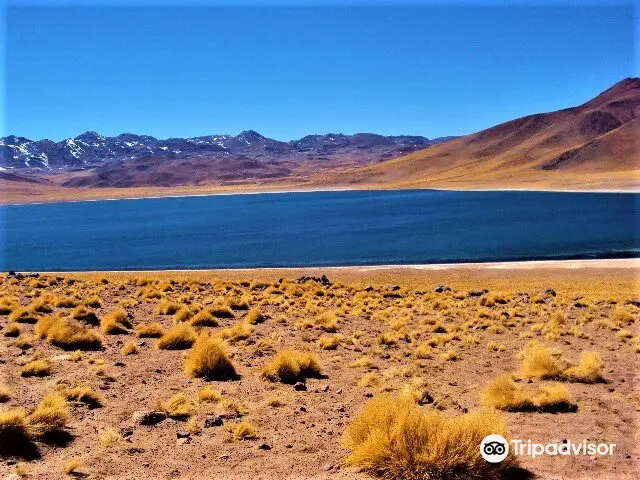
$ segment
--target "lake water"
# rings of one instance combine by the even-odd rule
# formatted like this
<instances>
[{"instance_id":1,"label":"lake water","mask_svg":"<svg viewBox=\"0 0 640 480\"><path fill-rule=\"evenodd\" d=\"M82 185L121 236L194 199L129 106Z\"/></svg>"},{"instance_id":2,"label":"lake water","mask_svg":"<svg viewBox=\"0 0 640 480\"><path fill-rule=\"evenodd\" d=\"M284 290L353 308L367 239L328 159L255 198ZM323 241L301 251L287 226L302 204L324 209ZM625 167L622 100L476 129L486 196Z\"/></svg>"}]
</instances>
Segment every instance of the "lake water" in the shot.
<instances>
[{"instance_id":1,"label":"lake water","mask_svg":"<svg viewBox=\"0 0 640 480\"><path fill-rule=\"evenodd\" d=\"M194 269L236 267L408 264L573 258L612 258L640 256L638 194L523 192L466 192L406 190L294 193L193 197L0 206L0 270L37 271L65 270Z\"/></svg>"}]
</instances>

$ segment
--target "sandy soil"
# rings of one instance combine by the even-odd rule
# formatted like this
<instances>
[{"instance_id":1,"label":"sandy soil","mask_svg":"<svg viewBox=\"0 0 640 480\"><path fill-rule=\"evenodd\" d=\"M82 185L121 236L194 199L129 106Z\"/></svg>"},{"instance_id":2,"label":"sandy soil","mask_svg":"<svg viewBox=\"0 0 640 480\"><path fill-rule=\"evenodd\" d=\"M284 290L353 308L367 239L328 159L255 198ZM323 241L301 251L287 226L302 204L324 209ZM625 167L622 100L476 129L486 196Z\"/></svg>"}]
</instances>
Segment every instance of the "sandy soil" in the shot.
<instances>
[{"instance_id":1,"label":"sandy soil","mask_svg":"<svg viewBox=\"0 0 640 480\"><path fill-rule=\"evenodd\" d=\"M315 269L234 271L73 273L20 279L0 277L0 296L17 296L24 307L38 296L77 297L99 296L103 305L93 309L100 318L124 303L135 324L159 321L166 330L175 324L171 315L158 315L158 298L143 298L150 290L195 311L206 307L208 300L245 298L251 307L258 306L267 318L245 339L234 341L229 346L240 380L214 383L186 376L182 361L188 350L161 350L154 347L154 338L138 338L132 333L105 335L103 351L84 352L80 360L72 361L68 353L34 336L32 324L20 323L21 338L30 338L34 346L22 350L13 338L0 336L0 382L12 391L11 398L0 406L0 412L16 407L34 408L46 393L64 385L88 384L103 397L103 407L91 409L72 401L72 415L66 430L72 436L66 445L37 444L41 458L30 460L13 457L0 458L0 473L9 474L19 465L32 478L64 478L63 467L69 459L79 460L78 476L97 479L214 478L252 479L271 478L369 478L342 463L346 453L340 444L341 433L372 395L395 394L407 383L421 380L435 402L423 408L437 408L451 416L479 406L481 392L496 375L520 369L517 354L532 338L560 351L567 362L574 363L582 350L596 350L604 358L606 383L566 384L580 408L576 413L504 413L512 437L544 442L587 439L618 444L612 458L568 457L521 459L522 466L544 479L631 479L640 476L640 437L637 430L640 407L640 377L638 370L639 309L626 302L638 296L638 260L588 262L584 261L399 268ZM320 358L326 378L307 380L307 392L260 378L261 367L277 352L287 348L308 349ZM221 392L224 398L242 406L242 418L256 427L256 439L231 440L227 427L241 420L227 417L222 426L204 428L206 415L222 413L221 406L197 402L197 392L207 385ZM180 391L193 403L192 423L168 418L152 427L133 424L133 413L152 409ZM337 311L340 345L334 350L322 350L316 341L326 334L313 323L317 313ZM54 362L50 376L21 378L18 368L37 351ZM430 338L449 335L432 331L437 323L461 335L435 347L432 358L416 359L415 347ZM536 324L549 325L556 311L565 316L556 339L537 330ZM232 318L221 318L219 327L200 327L213 333L244 320L247 311L234 309ZM623 326L633 337L625 339L611 320L621 308L633 316ZM297 276L326 274L333 285L295 284ZM128 435L107 448L99 440L107 427ZM383 382L374 388L357 386L360 378L373 371ZM404 335L394 345L379 344L381 333L396 331ZM139 354L123 356L120 347L133 340L140 346ZM348 366L363 355L371 358L376 369ZM185 441L176 436L195 423L200 429ZM457 361L445 360L439 356L451 348L457 352ZM435 285L450 285L452 292L434 293ZM506 304L486 302L496 293L504 297ZM483 288L490 291L482 296L468 296L468 291ZM275 395L285 404L279 408L267 405ZM71 308L55 307L53 314L69 315ZM6 331L8 316L0 314L0 325ZM271 287L249 282L256 279L272 282ZM556 297L539 293L553 287ZM489 342L501 347L497 352L488 349ZM464 342L465 337L475 337L479 343ZM105 360L101 373L95 359ZM477 323L481 312L486 322Z\"/></svg>"},{"instance_id":2,"label":"sandy soil","mask_svg":"<svg viewBox=\"0 0 640 480\"><path fill-rule=\"evenodd\" d=\"M144 198L225 194L301 192L324 191L409 189L431 189L491 191L506 190L596 192L640 192L640 187L636 180L638 175L624 174L617 179L604 181L602 177L596 176L588 181L572 178L560 178L556 181L551 182L547 179L527 182L501 181L433 181L415 182L410 184L391 182L386 183L362 182L354 184L337 181L339 174L329 179L321 176L304 181L293 182L284 180L261 184L245 184L228 186L212 185L161 187L94 188L66 188L59 185L15 182L0 180L0 204L22 204Z\"/></svg>"}]
</instances>

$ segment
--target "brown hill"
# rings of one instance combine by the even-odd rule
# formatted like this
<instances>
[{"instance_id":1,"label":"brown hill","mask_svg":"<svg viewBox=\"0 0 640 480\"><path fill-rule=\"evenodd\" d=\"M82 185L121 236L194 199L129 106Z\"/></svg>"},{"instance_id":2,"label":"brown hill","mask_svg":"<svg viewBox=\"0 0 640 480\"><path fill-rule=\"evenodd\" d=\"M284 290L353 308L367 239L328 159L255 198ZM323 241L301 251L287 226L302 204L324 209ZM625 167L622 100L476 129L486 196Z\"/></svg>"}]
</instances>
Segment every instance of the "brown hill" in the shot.
<instances>
[{"instance_id":1,"label":"brown hill","mask_svg":"<svg viewBox=\"0 0 640 480\"><path fill-rule=\"evenodd\" d=\"M640 187L639 171L640 159L640 78L628 78L618 83L585 104L573 108L528 116L507 122L494 127L379 164L342 172L338 175L326 175L318 182L322 184L398 188L422 187L477 188L596 188L608 189Z\"/></svg>"}]
</instances>

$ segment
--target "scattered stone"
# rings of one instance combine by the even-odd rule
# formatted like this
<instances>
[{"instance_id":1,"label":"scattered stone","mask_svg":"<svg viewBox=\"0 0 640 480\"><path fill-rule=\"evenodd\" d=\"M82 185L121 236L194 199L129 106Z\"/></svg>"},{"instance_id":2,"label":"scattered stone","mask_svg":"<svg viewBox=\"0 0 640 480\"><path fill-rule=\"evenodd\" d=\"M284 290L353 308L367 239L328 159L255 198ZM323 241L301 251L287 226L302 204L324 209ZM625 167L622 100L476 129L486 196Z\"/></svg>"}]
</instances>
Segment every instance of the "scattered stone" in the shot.
<instances>
[{"instance_id":1,"label":"scattered stone","mask_svg":"<svg viewBox=\"0 0 640 480\"><path fill-rule=\"evenodd\" d=\"M296 279L296 283L300 284L304 284L308 281L313 281L320 284L328 286L329 285L331 285L331 283L327 277L325 276L327 275L322 275L322 277L304 276L299 277Z\"/></svg>"},{"instance_id":2,"label":"scattered stone","mask_svg":"<svg viewBox=\"0 0 640 480\"><path fill-rule=\"evenodd\" d=\"M158 424L167 418L167 416L164 412L158 411L139 411L134 413L132 417L132 421L136 424L149 426Z\"/></svg>"},{"instance_id":3,"label":"scattered stone","mask_svg":"<svg viewBox=\"0 0 640 480\"><path fill-rule=\"evenodd\" d=\"M373 393L369 392L367 392L366 394L365 392L365 397L368 398L372 398L374 396Z\"/></svg>"},{"instance_id":4,"label":"scattered stone","mask_svg":"<svg viewBox=\"0 0 640 480\"><path fill-rule=\"evenodd\" d=\"M114 363L114 366L119 367L124 367L127 365L124 362L118 361Z\"/></svg>"},{"instance_id":5,"label":"scattered stone","mask_svg":"<svg viewBox=\"0 0 640 480\"><path fill-rule=\"evenodd\" d=\"M584 303L579 301L575 301L573 305L574 308L584 308L588 306Z\"/></svg>"},{"instance_id":6,"label":"scattered stone","mask_svg":"<svg viewBox=\"0 0 640 480\"><path fill-rule=\"evenodd\" d=\"M306 407L302 406L300 408L301 413L302 412L307 412L307 411Z\"/></svg>"},{"instance_id":7,"label":"scattered stone","mask_svg":"<svg viewBox=\"0 0 640 480\"><path fill-rule=\"evenodd\" d=\"M420 405L424 405L433 403L434 401L433 397L427 391L423 391L419 398L418 397L417 403Z\"/></svg>"},{"instance_id":8,"label":"scattered stone","mask_svg":"<svg viewBox=\"0 0 640 480\"><path fill-rule=\"evenodd\" d=\"M544 292L545 294L550 295L554 297L556 297L556 292L552 288L548 288L544 290Z\"/></svg>"},{"instance_id":9,"label":"scattered stone","mask_svg":"<svg viewBox=\"0 0 640 480\"><path fill-rule=\"evenodd\" d=\"M326 464L322 467L323 471L330 471L335 467L331 464Z\"/></svg>"},{"instance_id":10,"label":"scattered stone","mask_svg":"<svg viewBox=\"0 0 640 480\"><path fill-rule=\"evenodd\" d=\"M631 299L633 300L628 300L624 303L631 305L632 305L636 307L640 307L640 300L638 299Z\"/></svg>"},{"instance_id":11,"label":"scattered stone","mask_svg":"<svg viewBox=\"0 0 640 480\"><path fill-rule=\"evenodd\" d=\"M179 438L190 438L191 436L191 434L187 431L181 430L176 433L178 439Z\"/></svg>"},{"instance_id":12,"label":"scattered stone","mask_svg":"<svg viewBox=\"0 0 640 480\"><path fill-rule=\"evenodd\" d=\"M337 389L335 393L339 395L343 393L343 390L341 389Z\"/></svg>"},{"instance_id":13,"label":"scattered stone","mask_svg":"<svg viewBox=\"0 0 640 480\"><path fill-rule=\"evenodd\" d=\"M388 285L388 287L389 291L396 291L400 290L401 287L399 285L393 284Z\"/></svg>"},{"instance_id":14,"label":"scattered stone","mask_svg":"<svg viewBox=\"0 0 640 480\"><path fill-rule=\"evenodd\" d=\"M363 291L370 292L374 290L374 287L370 285L369 285L363 289L365 290Z\"/></svg>"},{"instance_id":15,"label":"scattered stone","mask_svg":"<svg viewBox=\"0 0 640 480\"><path fill-rule=\"evenodd\" d=\"M223 419L220 415L216 415L214 416L208 416L205 418L204 427L206 428L210 428L223 425Z\"/></svg>"},{"instance_id":16,"label":"scattered stone","mask_svg":"<svg viewBox=\"0 0 640 480\"><path fill-rule=\"evenodd\" d=\"M124 426L119 429L121 435L125 438L127 438L133 435L134 431L133 427L129 426Z\"/></svg>"},{"instance_id":17,"label":"scattered stone","mask_svg":"<svg viewBox=\"0 0 640 480\"><path fill-rule=\"evenodd\" d=\"M182 445L190 443L190 438L180 437L182 438L178 438L176 442L177 445Z\"/></svg>"},{"instance_id":18,"label":"scattered stone","mask_svg":"<svg viewBox=\"0 0 640 480\"><path fill-rule=\"evenodd\" d=\"M467 294L468 297L478 297L488 293L488 290L487 289L484 289L480 290L470 290Z\"/></svg>"},{"instance_id":19,"label":"scattered stone","mask_svg":"<svg viewBox=\"0 0 640 480\"><path fill-rule=\"evenodd\" d=\"M299 391L306 391L307 389L307 387L305 383L301 382L296 382L294 385L294 390Z\"/></svg>"},{"instance_id":20,"label":"scattered stone","mask_svg":"<svg viewBox=\"0 0 640 480\"><path fill-rule=\"evenodd\" d=\"M446 285L439 285L435 287L434 291L437 293L442 293L446 291L451 291L451 288Z\"/></svg>"},{"instance_id":21,"label":"scattered stone","mask_svg":"<svg viewBox=\"0 0 640 480\"><path fill-rule=\"evenodd\" d=\"M268 444L267 443L263 443L259 445L258 448L262 450L271 450L272 447Z\"/></svg>"}]
</instances>

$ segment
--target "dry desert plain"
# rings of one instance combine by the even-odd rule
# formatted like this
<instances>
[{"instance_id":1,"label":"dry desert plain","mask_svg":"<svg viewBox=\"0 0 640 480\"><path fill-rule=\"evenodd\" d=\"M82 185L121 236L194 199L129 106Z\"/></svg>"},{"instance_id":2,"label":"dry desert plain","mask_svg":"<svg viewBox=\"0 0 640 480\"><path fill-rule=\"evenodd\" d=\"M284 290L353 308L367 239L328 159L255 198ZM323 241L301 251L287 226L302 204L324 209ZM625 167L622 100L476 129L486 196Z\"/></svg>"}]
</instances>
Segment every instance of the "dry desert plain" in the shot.
<instances>
[{"instance_id":1,"label":"dry desert plain","mask_svg":"<svg viewBox=\"0 0 640 480\"><path fill-rule=\"evenodd\" d=\"M605 260L445 266L201 271L59 273L0 277L0 473L7 478L169 479L366 478L381 476L417 479L462 478L631 479L640 477L639 386L638 260ZM585 440L617 444L613 457L511 457L494 467L479 457L478 440L502 427L508 436L542 443ZM302 276L321 277L324 273L330 282L296 280Z\"/></svg>"}]
</instances>

